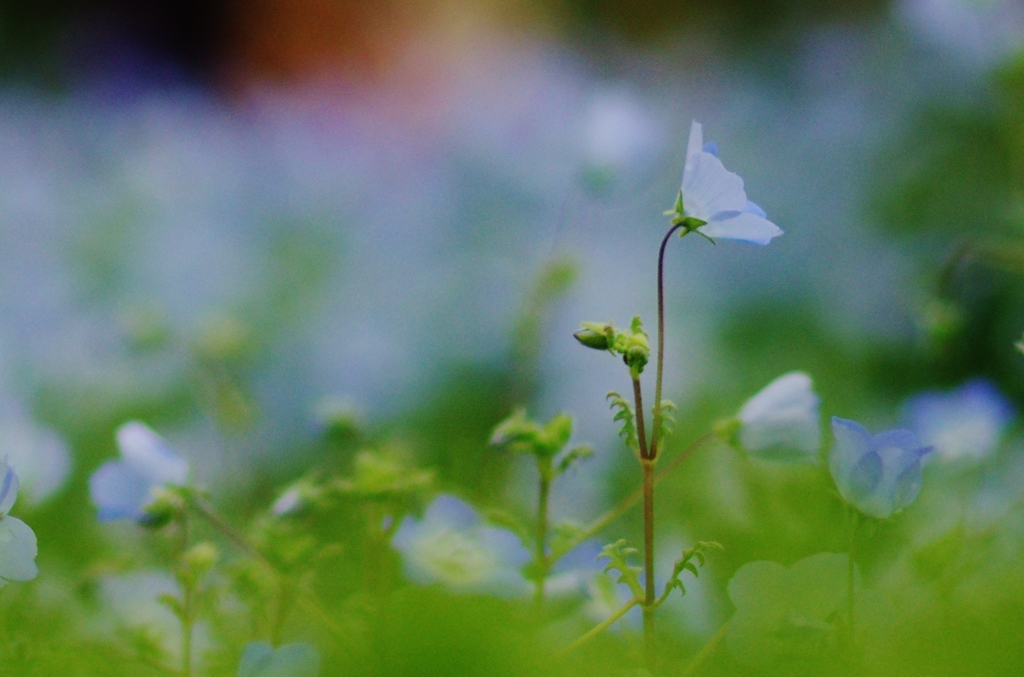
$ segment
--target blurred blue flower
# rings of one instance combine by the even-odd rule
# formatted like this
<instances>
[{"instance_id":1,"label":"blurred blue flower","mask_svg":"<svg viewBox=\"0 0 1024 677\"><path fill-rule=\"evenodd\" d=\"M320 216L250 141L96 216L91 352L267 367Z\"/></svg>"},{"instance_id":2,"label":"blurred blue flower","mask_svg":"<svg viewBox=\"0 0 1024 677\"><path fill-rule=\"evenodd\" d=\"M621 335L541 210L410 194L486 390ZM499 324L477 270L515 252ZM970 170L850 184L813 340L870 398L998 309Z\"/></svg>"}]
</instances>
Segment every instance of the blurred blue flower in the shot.
<instances>
[{"instance_id":1,"label":"blurred blue flower","mask_svg":"<svg viewBox=\"0 0 1024 677\"><path fill-rule=\"evenodd\" d=\"M34 579L38 573L38 568L34 560L37 554L37 539L32 529L22 521L9 515L17 497L19 483L17 475L4 458L0 467L0 586L6 585L9 580L26 581Z\"/></svg>"},{"instance_id":2,"label":"blurred blue flower","mask_svg":"<svg viewBox=\"0 0 1024 677\"><path fill-rule=\"evenodd\" d=\"M836 441L830 455L830 470L842 497L867 516L884 519L912 503L920 491L922 480L921 459L933 449L921 445L916 435L906 430L892 430L873 436L861 425L853 421L833 417L831 422Z\"/></svg>"},{"instance_id":3,"label":"blurred blue flower","mask_svg":"<svg viewBox=\"0 0 1024 677\"><path fill-rule=\"evenodd\" d=\"M767 219L764 211L754 203L747 200L743 181L738 175L727 170L717 156L717 145L703 143L702 126L693 120L690 133L681 189L682 193L683 215L707 222L696 230L710 238L733 239L763 245L768 244L771 239L782 234L782 230Z\"/></svg>"},{"instance_id":4,"label":"blurred blue flower","mask_svg":"<svg viewBox=\"0 0 1024 677\"><path fill-rule=\"evenodd\" d=\"M531 560L531 556L512 532L487 526L473 508L455 496L441 495L436 498L427 509L422 519L406 516L392 539L392 546L402 554L405 572L409 579L424 585L439 583L457 592L488 593L508 597L526 594L532 587L521 574L521 567Z\"/></svg>"},{"instance_id":5,"label":"blurred blue flower","mask_svg":"<svg viewBox=\"0 0 1024 677\"><path fill-rule=\"evenodd\" d=\"M275 649L267 642L256 641L247 643L244 647L237 677L316 677L320 671L320 655L314 647L306 643L292 643L283 645Z\"/></svg>"},{"instance_id":6,"label":"blurred blue flower","mask_svg":"<svg viewBox=\"0 0 1024 677\"><path fill-rule=\"evenodd\" d=\"M917 434L923 442L934 447L936 457L944 460L967 459L980 459L994 451L1004 430L1014 416L1013 408L1009 401L1000 394L992 383L981 378L964 383L960 388L947 393L933 392L922 393L908 400L904 405L903 416L909 428Z\"/></svg>"},{"instance_id":7,"label":"blurred blue flower","mask_svg":"<svg viewBox=\"0 0 1024 677\"><path fill-rule=\"evenodd\" d=\"M755 456L774 459L814 460L820 447L819 397L813 392L811 378L804 372L790 372L775 379L744 404L737 416L740 422L739 441L742 447Z\"/></svg>"},{"instance_id":8,"label":"blurred blue flower","mask_svg":"<svg viewBox=\"0 0 1024 677\"><path fill-rule=\"evenodd\" d=\"M162 438L146 425L137 421L131 421L124 424L117 430L116 437L122 460L105 462L90 478L90 491L91 499L98 509L98 518L102 521L121 519L139 520L145 516L145 509L156 499L156 491L167 485L185 485L188 473L188 462L179 456Z\"/></svg>"}]
</instances>

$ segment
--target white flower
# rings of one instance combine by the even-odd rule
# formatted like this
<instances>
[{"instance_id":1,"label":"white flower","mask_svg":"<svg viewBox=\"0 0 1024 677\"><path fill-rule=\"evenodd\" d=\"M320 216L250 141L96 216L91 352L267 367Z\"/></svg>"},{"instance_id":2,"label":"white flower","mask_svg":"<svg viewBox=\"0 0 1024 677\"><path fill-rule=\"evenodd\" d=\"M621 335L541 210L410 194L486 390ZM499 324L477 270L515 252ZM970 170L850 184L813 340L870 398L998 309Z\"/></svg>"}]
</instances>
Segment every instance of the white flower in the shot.
<instances>
[{"instance_id":1,"label":"white flower","mask_svg":"<svg viewBox=\"0 0 1024 677\"><path fill-rule=\"evenodd\" d=\"M443 495L436 498L420 521L407 515L392 540L392 545L402 554L406 575L415 582L422 584L440 583L453 590L463 592L485 592L506 596L515 596L527 593L530 588L519 569L530 560L530 554L510 531L486 526L472 507L454 496Z\"/></svg>"},{"instance_id":2,"label":"white flower","mask_svg":"<svg viewBox=\"0 0 1024 677\"><path fill-rule=\"evenodd\" d=\"M9 580L26 581L34 579L38 573L38 568L34 560L37 554L37 539L31 528L18 518L11 517L9 513L16 500L19 486L18 476L5 459L0 466L0 586L6 585Z\"/></svg>"},{"instance_id":3,"label":"white flower","mask_svg":"<svg viewBox=\"0 0 1024 677\"><path fill-rule=\"evenodd\" d=\"M742 447L756 456L779 459L792 458L813 460L820 447L819 397L812 390L811 378L804 372L790 372L777 378L746 402L737 415L740 422L739 440Z\"/></svg>"},{"instance_id":4,"label":"white flower","mask_svg":"<svg viewBox=\"0 0 1024 677\"><path fill-rule=\"evenodd\" d=\"M947 393L929 392L918 395L908 400L904 407L903 416L910 429L918 435L923 443L934 447L936 457L947 461L957 459L980 459L990 454L997 446L1003 431L1013 417L1013 407L990 382L978 379L966 383L956 390Z\"/></svg>"},{"instance_id":5,"label":"white flower","mask_svg":"<svg viewBox=\"0 0 1024 677\"><path fill-rule=\"evenodd\" d=\"M116 436L122 459L105 463L90 477L90 495L98 510L98 516L101 521L121 519L139 519L144 517L145 509L155 500L155 491L166 485L185 485L188 473L188 462L182 458L157 434L147 426L137 421L131 421L121 426L117 431Z\"/></svg>"},{"instance_id":6,"label":"white flower","mask_svg":"<svg viewBox=\"0 0 1024 677\"><path fill-rule=\"evenodd\" d=\"M768 220L763 210L755 204L747 200L743 181L738 175L727 170L717 156L717 147L712 143L704 145L701 124L694 121L691 127L681 189L684 216L698 219L707 223L695 230L710 238L732 239L763 245L783 232L780 228Z\"/></svg>"}]
</instances>

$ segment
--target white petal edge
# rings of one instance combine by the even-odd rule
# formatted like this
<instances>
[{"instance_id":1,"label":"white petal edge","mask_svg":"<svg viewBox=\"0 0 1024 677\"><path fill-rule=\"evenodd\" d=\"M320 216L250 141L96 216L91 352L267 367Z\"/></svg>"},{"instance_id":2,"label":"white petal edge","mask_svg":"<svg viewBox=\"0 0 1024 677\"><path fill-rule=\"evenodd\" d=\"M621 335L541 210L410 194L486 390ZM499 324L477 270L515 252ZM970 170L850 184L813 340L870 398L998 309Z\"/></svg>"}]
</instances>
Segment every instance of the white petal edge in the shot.
<instances>
[{"instance_id":1,"label":"white petal edge","mask_svg":"<svg viewBox=\"0 0 1024 677\"><path fill-rule=\"evenodd\" d=\"M38 568L34 560L38 553L36 535L30 527L22 521L14 517L6 516L0 520L0 577L5 579L24 582L34 579L38 573Z\"/></svg>"},{"instance_id":2,"label":"white petal edge","mask_svg":"<svg viewBox=\"0 0 1024 677\"><path fill-rule=\"evenodd\" d=\"M713 239L731 239L761 245L767 245L773 238L783 234L782 230L775 224L750 212L742 212L721 221L712 221L698 229L699 232Z\"/></svg>"}]
</instances>

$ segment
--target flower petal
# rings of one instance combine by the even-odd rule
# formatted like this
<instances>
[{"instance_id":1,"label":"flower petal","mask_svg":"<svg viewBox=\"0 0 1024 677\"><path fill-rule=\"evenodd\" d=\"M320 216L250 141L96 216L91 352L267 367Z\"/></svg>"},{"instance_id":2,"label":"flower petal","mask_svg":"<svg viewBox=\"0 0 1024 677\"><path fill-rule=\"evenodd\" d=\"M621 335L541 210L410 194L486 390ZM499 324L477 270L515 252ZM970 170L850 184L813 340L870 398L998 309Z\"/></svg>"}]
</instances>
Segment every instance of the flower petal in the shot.
<instances>
[{"instance_id":1,"label":"flower petal","mask_svg":"<svg viewBox=\"0 0 1024 677\"><path fill-rule=\"evenodd\" d=\"M729 217L720 219L716 218L709 219L709 223L699 228L699 232L713 239L730 239L748 242L753 244L766 245L775 237L784 234L782 230L773 223L753 212L747 211L733 212L728 211L715 213L715 218L724 213Z\"/></svg>"},{"instance_id":2,"label":"flower petal","mask_svg":"<svg viewBox=\"0 0 1024 677\"><path fill-rule=\"evenodd\" d=\"M129 421L121 426L116 433L117 443L124 459L137 473L150 479L153 484L173 484L182 485L186 483L188 472L188 462L182 458L168 445L164 439L143 423L136 421Z\"/></svg>"},{"instance_id":3,"label":"flower petal","mask_svg":"<svg viewBox=\"0 0 1024 677\"><path fill-rule=\"evenodd\" d=\"M818 411L819 400L812 390L810 377L802 372L791 372L776 379L746 402L737 416L741 423L739 437L741 445L748 451L767 457L782 457L779 453L791 455L793 450L799 450L801 459L816 454L820 446L820 425Z\"/></svg>"},{"instance_id":4,"label":"flower petal","mask_svg":"<svg viewBox=\"0 0 1024 677\"><path fill-rule=\"evenodd\" d=\"M90 497L98 509L98 518L102 521L122 519L138 519L142 514L143 509L152 497L151 490L154 485L149 478L142 475L132 467L121 461L109 461L101 466L90 478Z\"/></svg>"},{"instance_id":5,"label":"flower petal","mask_svg":"<svg viewBox=\"0 0 1024 677\"><path fill-rule=\"evenodd\" d=\"M34 560L37 554L37 539L32 529L22 521L14 517L6 516L0 520L0 577L10 580L21 581L33 580L38 575L38 568Z\"/></svg>"},{"instance_id":6,"label":"flower petal","mask_svg":"<svg viewBox=\"0 0 1024 677\"><path fill-rule=\"evenodd\" d=\"M742 179L736 174L727 170L718 158L708 153L701 152L692 161L688 161L682 186L684 209L685 214L707 221L714 215L720 212L734 211L741 212L745 207L747 202Z\"/></svg>"},{"instance_id":7,"label":"flower petal","mask_svg":"<svg viewBox=\"0 0 1024 677\"><path fill-rule=\"evenodd\" d=\"M0 516L5 515L10 512L16 501L19 485L18 477L13 468L8 463L5 458L0 466L0 495Z\"/></svg>"}]
</instances>

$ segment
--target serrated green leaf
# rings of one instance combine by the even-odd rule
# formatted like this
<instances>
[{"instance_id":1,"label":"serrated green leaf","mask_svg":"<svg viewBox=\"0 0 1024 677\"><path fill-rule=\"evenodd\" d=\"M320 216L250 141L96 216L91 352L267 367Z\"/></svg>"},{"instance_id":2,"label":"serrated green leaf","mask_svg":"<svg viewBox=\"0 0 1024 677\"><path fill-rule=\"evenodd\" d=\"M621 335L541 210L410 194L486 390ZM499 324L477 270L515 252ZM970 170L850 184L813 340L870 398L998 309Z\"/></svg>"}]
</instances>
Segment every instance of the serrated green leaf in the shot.
<instances>
[{"instance_id":1,"label":"serrated green leaf","mask_svg":"<svg viewBox=\"0 0 1024 677\"><path fill-rule=\"evenodd\" d=\"M634 414L631 406L618 392L612 391L605 398L611 400L610 408L617 410L612 420L622 422L619 433L628 447L638 454L640 453L635 424Z\"/></svg>"},{"instance_id":2,"label":"serrated green leaf","mask_svg":"<svg viewBox=\"0 0 1024 677\"><path fill-rule=\"evenodd\" d=\"M559 474L563 473L578 461L582 461L590 457L594 454L593 448L588 445L580 445L572 449L560 459L557 468Z\"/></svg>"},{"instance_id":3,"label":"serrated green leaf","mask_svg":"<svg viewBox=\"0 0 1024 677\"><path fill-rule=\"evenodd\" d=\"M605 567L604 572L618 571L619 575L616 582L628 586L636 599L644 599L644 591L639 580L639 574L642 567L630 565L628 560L630 555L638 554L637 548L628 547L625 538L614 543L605 545L598 559L605 558L609 560Z\"/></svg>"}]
</instances>

